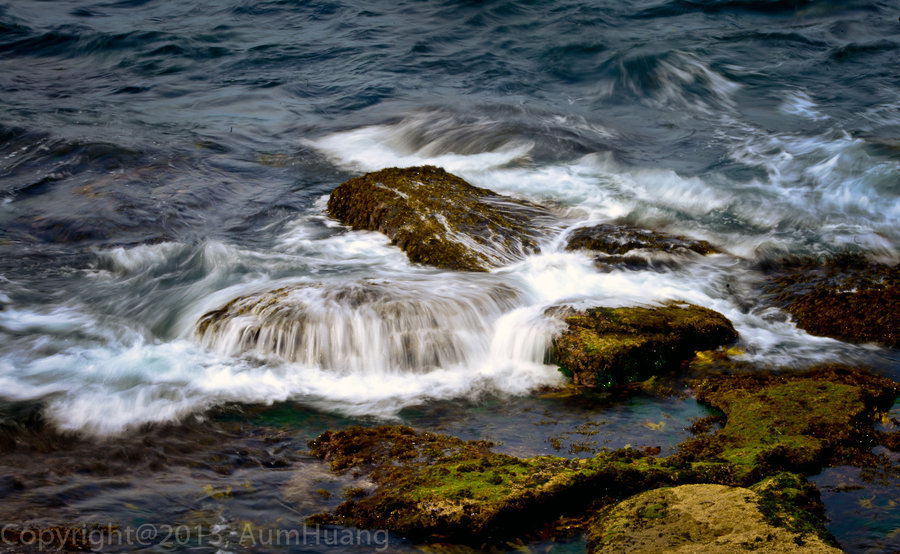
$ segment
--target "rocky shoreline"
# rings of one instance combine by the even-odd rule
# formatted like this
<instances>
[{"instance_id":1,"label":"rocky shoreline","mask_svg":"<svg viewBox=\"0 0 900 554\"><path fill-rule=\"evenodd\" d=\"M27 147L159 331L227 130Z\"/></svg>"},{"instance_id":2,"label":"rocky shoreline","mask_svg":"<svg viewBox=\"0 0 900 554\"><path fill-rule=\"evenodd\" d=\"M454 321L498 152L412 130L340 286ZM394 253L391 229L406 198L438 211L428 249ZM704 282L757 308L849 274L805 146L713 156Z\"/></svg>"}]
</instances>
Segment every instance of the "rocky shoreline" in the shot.
<instances>
[{"instance_id":1,"label":"rocky shoreline","mask_svg":"<svg viewBox=\"0 0 900 554\"><path fill-rule=\"evenodd\" d=\"M313 454L328 462L333 471L367 475L371 488L349 491L346 500L332 512L313 516L314 522L389 529L418 540L443 541L481 546L559 528L562 521L589 531L589 552L728 551L739 549L774 551L835 552L837 543L826 530L817 490L805 477L833 464L872 466L885 463L885 457L871 453L879 443L896 450L896 435L876 432L873 423L892 406L900 393L900 384L856 367L828 366L799 371L754 367L733 363L720 350L718 371L689 383L698 400L721 414L695 423L696 436L681 443L676 454L662 459L634 449L607 450L583 461L546 456L519 458L493 452L489 443L471 442L403 427L354 428L325 433L309 444ZM462 183L435 167L382 170L338 186L329 203L329 214L351 227L384 231L413 261L445 268L482 271L491 267L491 259L510 260L538 247L533 230L522 218L497 223L498 214L483 209L500 195ZM705 307L670 303L662 307L591 308L553 307L546 314L562 320L565 329L553 340L552 359L575 384L591 389L613 389L683 367L697 352L715 350L738 337L727 318ZM897 269L857 259L849 262L783 261L767 268L772 278L762 286L770 301L796 318L798 325L809 332L851 341L897 346ZM633 253L708 255L718 251L708 243L631 227L606 224L574 231L567 247L594 252L598 266L646 270L653 263ZM458 225L436 230L435 221L454 221L463 205L467 217ZM505 204L538 213L539 209L508 198ZM515 244L505 255L495 253L505 244ZM443 198L448 181L454 183L454 192ZM429 185L432 177L443 189ZM422 254L434 245L433 255Z\"/></svg>"},{"instance_id":2,"label":"rocky shoreline","mask_svg":"<svg viewBox=\"0 0 900 554\"><path fill-rule=\"evenodd\" d=\"M285 469L313 463L337 483L331 489L320 488L319 512L305 519L305 525L390 531L417 544L447 543L491 550L513 541L586 535L588 552L730 552L743 549L771 552L836 552L841 547L826 528L825 508L810 477L831 466L898 469L887 452L900 452L900 432L876 428L900 396L900 384L865 368L826 364L804 369L755 365L732 359L738 333L727 317L707 307L673 300L648 306L611 305L587 302L549 305L542 315L559 325L546 356L570 382L565 392L591 403L600 396L611 403L637 393L692 396L714 414L692 422L691 435L664 457L658 447L602 449L585 458L501 453L493 443L399 425L320 427L301 439L274 426L227 423L182 425L175 432L158 425L141 430L141 443L124 447L111 440L103 444L117 453L95 461L96 445L58 432L40 418L20 428L0 428L0 449L18 476L0 482L16 498L80 472L115 478L133 471L148 476L180 466L228 478L248 468ZM392 168L354 178L333 190L327 213L350 228L381 231L416 264L482 274L540 251L547 234L565 229L550 209L471 185L438 167ZM323 345L332 330L309 311L313 304L366 306L377 320L389 322L399 314L423 314L417 334L443 335L447 321L429 314L418 287L372 280L331 288L308 282L238 296L199 317L193 333L208 348L222 335L239 336L233 355L251 352L293 362L327 360L327 348L311 360L297 329L318 324L323 333L310 335ZM778 260L761 264L760 301L782 311L808 333L897 348L897 269L852 255L831 260ZM728 256L708 242L612 223L567 230L565 249L588 252L599 271L652 271L709 256ZM388 355L395 366L438 367L453 345L449 338L429 340L441 348L409 355L414 339L387 325L385 333L400 339ZM482 290L499 312L516 306L517 292L499 283ZM29 457L36 451L59 469L59 475L29 468ZM91 543L53 543L61 551L91 550ZM51 520L46 527L68 529L66 520ZM292 499L312 494L301 486ZM451 307L459 299L442 298Z\"/></svg>"}]
</instances>

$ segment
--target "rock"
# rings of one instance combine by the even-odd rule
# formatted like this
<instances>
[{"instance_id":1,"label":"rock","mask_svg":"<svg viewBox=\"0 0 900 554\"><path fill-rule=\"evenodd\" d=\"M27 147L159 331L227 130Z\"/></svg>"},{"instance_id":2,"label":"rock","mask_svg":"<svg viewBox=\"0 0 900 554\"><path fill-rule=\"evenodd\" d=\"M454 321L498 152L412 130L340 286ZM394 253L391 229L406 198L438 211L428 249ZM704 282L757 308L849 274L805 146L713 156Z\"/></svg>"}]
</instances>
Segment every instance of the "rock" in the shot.
<instances>
[{"instance_id":1,"label":"rock","mask_svg":"<svg viewBox=\"0 0 900 554\"><path fill-rule=\"evenodd\" d=\"M328 211L331 216L355 229L362 229L382 232L407 253L410 261L447 269L481 271L507 264L539 251L538 242L543 225L549 224L552 219L548 211L536 205L499 195L491 190L475 187L458 177L434 166L404 168L390 168L356 177L340 185L332 192L328 202Z\"/></svg>"},{"instance_id":2,"label":"rock","mask_svg":"<svg viewBox=\"0 0 900 554\"><path fill-rule=\"evenodd\" d=\"M869 261L859 256L843 255L824 262L813 259L794 260L779 263L773 268L768 268L773 278L765 288L769 300L796 317L797 325L811 334L857 343L873 342L892 347L900 347L900 266L890 266Z\"/></svg>"},{"instance_id":3,"label":"rock","mask_svg":"<svg viewBox=\"0 0 900 554\"><path fill-rule=\"evenodd\" d=\"M371 280L326 285L319 283L292 285L241 296L203 315L195 326L195 334L204 346L230 356L247 355L266 360L272 359L336 370L366 372L374 369L420 372L467 362L469 352L465 344L469 332L481 337L489 334L496 318L519 305L519 292L502 283L486 282L462 290L451 285L398 279L390 282Z\"/></svg>"},{"instance_id":4,"label":"rock","mask_svg":"<svg viewBox=\"0 0 900 554\"><path fill-rule=\"evenodd\" d=\"M725 461L751 481L783 470L812 474L829 464L849 464L864 463L871 457L867 452L883 438L872 427L880 411L887 411L900 393L900 383L857 369L841 366L824 366L800 373L739 373L692 381L691 385L699 400L721 411L726 417L724 426L713 434L690 439L679 445L679 451L673 458L686 462Z\"/></svg>"},{"instance_id":5,"label":"rock","mask_svg":"<svg viewBox=\"0 0 900 554\"><path fill-rule=\"evenodd\" d=\"M604 452L591 459L569 459L552 456L522 458L491 452L489 442L471 441L394 426L372 428L351 427L342 431L325 433L309 444L313 454L328 461L334 471L370 471L369 478L377 486L371 495L348 499L332 513L315 516L308 523L345 525L363 528L387 528L416 540L442 540L474 545L497 544L507 539L530 534L564 515L584 515L589 504L601 498L623 499L643 490L681 482L695 482L701 478L689 468L670 468L662 461L632 449Z\"/></svg>"},{"instance_id":6,"label":"rock","mask_svg":"<svg viewBox=\"0 0 900 554\"><path fill-rule=\"evenodd\" d=\"M760 506L764 501L762 495L751 489L713 484L691 484L653 490L636 495L606 511L592 523L589 534L588 553L631 552L635 553L680 552L688 553L701 552L729 554L742 551L836 553L842 552L814 533L803 533L774 525Z\"/></svg>"},{"instance_id":7,"label":"rock","mask_svg":"<svg viewBox=\"0 0 900 554\"><path fill-rule=\"evenodd\" d=\"M872 427L878 411L889 408L900 391L900 384L860 370L826 366L802 373L722 375L692 382L700 398L726 414L725 426L711 434L684 441L675 455L660 459L634 449L607 450L587 459L569 459L553 456L518 457L492 452L491 444L413 430L405 426L352 427L336 432L326 432L310 443L312 454L327 461L333 471L364 479L373 486L345 491L348 498L331 513L317 514L308 523L393 530L413 540L457 542L476 546L501 544L510 539L555 532L555 523L564 520L579 525L592 518L590 538L595 551L628 551L632 548L655 548L659 551L729 551L745 543L766 552L794 551L795 547L827 547L831 539L823 527L824 513L817 490L800 475L785 472L793 468L814 474L828 463L876 466L885 461L867 452L880 437ZM643 491L704 483L697 493L671 496L663 490L611 507ZM688 537L669 536L681 529Z\"/></svg>"},{"instance_id":8,"label":"rock","mask_svg":"<svg viewBox=\"0 0 900 554\"><path fill-rule=\"evenodd\" d=\"M671 368L692 357L696 351L713 349L737 339L737 334L731 323L721 314L702 307L671 303L661 307L595 308L579 311L565 307L550 308L546 314L564 319L567 329L552 342L552 358L576 384L598 388L607 388L645 379Z\"/></svg>"},{"instance_id":9,"label":"rock","mask_svg":"<svg viewBox=\"0 0 900 554\"><path fill-rule=\"evenodd\" d=\"M619 269L636 270L652 268L658 266L664 268L678 265L671 255L687 253L706 255L718 252L707 242L669 235L631 226L611 224L600 224L595 226L577 228L570 235L566 246L567 250L587 250L598 254L594 260L601 269Z\"/></svg>"}]
</instances>

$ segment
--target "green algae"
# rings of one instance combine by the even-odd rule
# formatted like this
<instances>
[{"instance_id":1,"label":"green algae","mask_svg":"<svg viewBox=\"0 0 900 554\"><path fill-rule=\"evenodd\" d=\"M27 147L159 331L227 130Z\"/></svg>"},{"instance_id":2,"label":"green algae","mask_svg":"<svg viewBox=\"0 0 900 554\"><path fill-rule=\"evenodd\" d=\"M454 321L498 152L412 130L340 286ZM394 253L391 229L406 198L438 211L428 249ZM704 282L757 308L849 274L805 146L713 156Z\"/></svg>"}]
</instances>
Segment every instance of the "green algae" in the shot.
<instances>
[{"instance_id":1,"label":"green algae","mask_svg":"<svg viewBox=\"0 0 900 554\"><path fill-rule=\"evenodd\" d=\"M593 308L581 311L563 308L550 308L548 315L562 317L568 328L553 340L552 360L561 367L564 374L570 374L575 384L602 389L644 380L674 367L693 356L696 351L713 349L736 339L737 334L732 325L725 317L711 310L697 306L671 303L661 307Z\"/></svg>"},{"instance_id":2,"label":"green algae","mask_svg":"<svg viewBox=\"0 0 900 554\"><path fill-rule=\"evenodd\" d=\"M490 190L474 186L434 165L408 168L389 168L354 178L338 186L330 195L327 208L330 215L350 227L382 232L407 254L410 261L447 269L474 271L486 271L493 267L506 264L539 250L540 221L551 219L549 212L536 205L502 196Z\"/></svg>"},{"instance_id":3,"label":"green algae","mask_svg":"<svg viewBox=\"0 0 900 554\"><path fill-rule=\"evenodd\" d=\"M830 544L832 540L822 528L823 514L815 487L803 478L830 463L844 463L851 458L864 465L873 459L865 454L881 436L872 427L881 410L888 410L900 391L900 383L848 367L830 366L799 373L722 375L692 382L700 400L721 411L724 426L695 425L703 435L684 441L674 455L660 459L630 448L604 451L589 459L569 459L553 456L519 458L491 451L491 442L469 441L393 425L371 428L352 427L342 431L325 433L309 444L313 454L326 460L335 472L368 472L368 479L376 486L364 497L355 492L331 513L312 517L311 522L391 529L415 539L439 539L468 544L490 544L546 529L561 518L574 518L580 526L603 519L609 507L644 491L690 484L711 484L751 488L759 497L759 510L770 524L796 532L799 543L812 534ZM665 506L647 505L639 517L645 521L666 519Z\"/></svg>"},{"instance_id":4,"label":"green algae","mask_svg":"<svg viewBox=\"0 0 900 554\"><path fill-rule=\"evenodd\" d=\"M765 519L774 526L787 529L802 536L813 535L818 537L825 543L832 546L838 546L837 541L824 527L825 509L816 486L808 481L800 474L782 472L764 479L749 488L759 495L759 508Z\"/></svg>"},{"instance_id":5,"label":"green algae","mask_svg":"<svg viewBox=\"0 0 900 554\"><path fill-rule=\"evenodd\" d=\"M726 423L713 434L690 439L679 446L679 455L685 459L708 460L722 460L756 477L784 470L810 474L836 458L863 458L862 454L877 443L879 436L872 427L878 412L888 409L900 391L899 383L863 371L841 366L824 366L806 372L777 374L761 373L726 375L692 382L698 399L723 413Z\"/></svg>"}]
</instances>

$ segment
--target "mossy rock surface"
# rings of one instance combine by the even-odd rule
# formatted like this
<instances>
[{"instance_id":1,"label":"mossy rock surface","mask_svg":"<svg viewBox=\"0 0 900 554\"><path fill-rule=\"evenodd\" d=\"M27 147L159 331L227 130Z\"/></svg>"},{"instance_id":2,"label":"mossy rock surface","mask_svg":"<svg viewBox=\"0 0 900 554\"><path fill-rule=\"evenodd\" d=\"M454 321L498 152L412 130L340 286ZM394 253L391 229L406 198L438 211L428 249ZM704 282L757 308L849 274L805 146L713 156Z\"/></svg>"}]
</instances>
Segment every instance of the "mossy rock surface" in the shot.
<instances>
[{"instance_id":1,"label":"mossy rock surface","mask_svg":"<svg viewBox=\"0 0 900 554\"><path fill-rule=\"evenodd\" d=\"M334 471L371 471L369 477L377 486L372 496L345 501L332 513L313 517L314 522L390 529L414 538L442 539L466 544L487 544L533 532L564 515L583 516L590 504L621 500L648 488L702 480L704 475L689 468L671 467L661 460L632 449L604 452L591 459L569 459L552 456L520 458L490 451L490 443L463 441L453 437L415 431L408 427L354 428L324 434L310 444L313 454L327 460Z\"/></svg>"},{"instance_id":2,"label":"mossy rock surface","mask_svg":"<svg viewBox=\"0 0 900 554\"><path fill-rule=\"evenodd\" d=\"M566 248L570 250L588 250L611 255L623 255L635 250L646 250L659 252L672 253L691 251L703 255L717 253L716 249L706 241L665 234L645 229L625 225L607 224L601 224L575 229L569 237Z\"/></svg>"},{"instance_id":3,"label":"mossy rock surface","mask_svg":"<svg viewBox=\"0 0 900 554\"><path fill-rule=\"evenodd\" d=\"M676 456L695 461L721 461L743 469L752 477L759 477L785 470L811 474L831 463L847 463L867 459L869 449L882 439L882 435L874 431L873 424L880 413L889 409L900 392L900 383L861 370L839 366L827 366L800 373L757 373L726 375L692 382L699 400L721 411L725 418L724 426L712 434L690 439L682 443Z\"/></svg>"},{"instance_id":4,"label":"mossy rock surface","mask_svg":"<svg viewBox=\"0 0 900 554\"><path fill-rule=\"evenodd\" d=\"M827 260L807 259L784 261L767 268L773 278L765 287L768 299L794 316L798 326L812 334L857 343L875 343L897 348L900 344L900 266L892 266L871 262L859 256L846 255Z\"/></svg>"},{"instance_id":5,"label":"mossy rock surface","mask_svg":"<svg viewBox=\"0 0 900 554\"><path fill-rule=\"evenodd\" d=\"M672 303L661 307L649 308L640 307L612 308L598 307L580 311L565 307L556 307L548 310L546 314L562 318L567 326L564 332L554 339L552 347L552 358L579 385L603 389L646 379L676 367L693 356L696 351L713 349L736 340L737 334L732 324L722 315L714 311L694 305L681 305Z\"/></svg>"},{"instance_id":6,"label":"mossy rock surface","mask_svg":"<svg viewBox=\"0 0 900 554\"><path fill-rule=\"evenodd\" d=\"M678 552L688 553L703 552L729 554L742 551L836 553L842 552L815 533L803 533L774 525L767 517L761 506L764 502L763 495L751 489L712 484L691 484L653 490L635 496L600 514L590 526L588 552L595 553L631 552L638 553Z\"/></svg>"},{"instance_id":7,"label":"mossy rock surface","mask_svg":"<svg viewBox=\"0 0 900 554\"><path fill-rule=\"evenodd\" d=\"M872 427L880 411L888 409L900 391L899 383L859 370L843 367L824 367L801 373L721 375L692 383L700 399L723 412L724 427L684 442L675 455L659 459L631 448L602 452L590 459L569 459L553 456L519 458L491 451L491 443L458 439L399 426L353 427L337 432L326 432L309 444L313 454L327 461L334 471L364 475L374 485L368 493L347 499L332 513L316 515L309 522L390 529L415 540L444 541L474 545L499 544L514 537L534 536L548 530L552 535L559 517L573 518L583 526L590 522L591 543L596 551L631 551L614 541L618 526L642 532L627 540L671 534L661 528L647 534L641 525L672 525L671 530L699 528L669 546L650 541L660 551L730 551L705 548L746 543L759 551L795 551L795 547L828 549L832 539L823 528L824 514L816 489L803 478L829 464L880 464L868 453L880 436ZM612 507L642 492L693 484L728 485L704 489L714 507L722 494L741 505L725 504L698 519L662 523L692 495L672 499L663 491L619 507ZM730 526L734 515L746 513L757 531ZM682 510L690 517L694 507ZM627 542L635 548L645 543Z\"/></svg>"},{"instance_id":8,"label":"mossy rock surface","mask_svg":"<svg viewBox=\"0 0 900 554\"><path fill-rule=\"evenodd\" d=\"M398 246L405 251L412 262L456 270L483 271L507 264L539 251L538 240L543 230L553 219L548 211L536 205L500 195L490 190L476 187L438 167L423 166L406 168L389 168L354 178L340 185L331 193L327 208L330 215L352 228L378 231L385 234Z\"/></svg>"}]
</instances>

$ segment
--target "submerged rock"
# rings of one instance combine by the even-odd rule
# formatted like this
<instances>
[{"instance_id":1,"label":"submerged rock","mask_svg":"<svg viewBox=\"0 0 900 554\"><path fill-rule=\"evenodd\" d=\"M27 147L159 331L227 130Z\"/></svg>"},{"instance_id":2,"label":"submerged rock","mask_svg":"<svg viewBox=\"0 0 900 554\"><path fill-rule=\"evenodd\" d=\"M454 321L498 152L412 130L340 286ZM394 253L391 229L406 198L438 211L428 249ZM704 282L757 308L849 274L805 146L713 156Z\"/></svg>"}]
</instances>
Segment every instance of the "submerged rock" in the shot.
<instances>
[{"instance_id":1,"label":"submerged rock","mask_svg":"<svg viewBox=\"0 0 900 554\"><path fill-rule=\"evenodd\" d=\"M599 224L593 226L579 228L572 232L567 243L567 250L590 250L612 255L621 255L636 250L647 250L670 253L681 251L691 251L704 255L718 252L707 241L690 239L678 236L669 235L626 225Z\"/></svg>"},{"instance_id":2,"label":"submerged rock","mask_svg":"<svg viewBox=\"0 0 900 554\"><path fill-rule=\"evenodd\" d=\"M702 552L727 554L744 551L836 553L842 552L816 533L803 532L775 525L764 510L767 503L764 496L752 489L712 484L692 484L648 491L630 498L608 510L594 521L589 532L588 552L597 553L627 552L633 553L684 552ZM828 535L819 523L819 533Z\"/></svg>"},{"instance_id":3,"label":"submerged rock","mask_svg":"<svg viewBox=\"0 0 900 554\"><path fill-rule=\"evenodd\" d=\"M576 384L598 388L607 388L645 379L671 368L692 357L696 351L710 350L735 340L737 334L732 324L721 314L702 307L670 303L661 307L595 308L579 311L565 307L549 308L548 315L562 318L567 326L566 330L553 341L552 358Z\"/></svg>"},{"instance_id":4,"label":"submerged rock","mask_svg":"<svg viewBox=\"0 0 900 554\"><path fill-rule=\"evenodd\" d=\"M587 250L596 254L595 262L600 269L614 269L641 270L651 268L665 268L677 265L675 255L687 253L706 255L718 252L708 242L670 235L631 226L612 224L601 224L593 226L577 228L570 234L566 246L567 250Z\"/></svg>"},{"instance_id":5,"label":"submerged rock","mask_svg":"<svg viewBox=\"0 0 900 554\"><path fill-rule=\"evenodd\" d=\"M507 264L539 251L538 242L542 230L552 219L548 211L538 206L498 194L490 190L476 187L438 167L424 166L407 168L390 168L356 177L340 185L332 192L328 202L328 212L333 217L352 228L378 231L385 234L406 253L411 261L447 269L481 271Z\"/></svg>"},{"instance_id":6,"label":"submerged rock","mask_svg":"<svg viewBox=\"0 0 900 554\"><path fill-rule=\"evenodd\" d=\"M495 319L518 305L519 292L501 283L489 283L461 290L455 286L411 281L387 282L369 280L328 286L321 284L296 285L241 296L202 316L194 329L203 345L227 355L248 355L320 367L327 370L366 372L389 371L425 372L435 368L470 362L473 355L472 337L489 336Z\"/></svg>"},{"instance_id":7,"label":"submerged rock","mask_svg":"<svg viewBox=\"0 0 900 554\"><path fill-rule=\"evenodd\" d=\"M795 260L778 264L771 272L774 278L766 287L766 291L775 304L792 314L801 328L814 335L825 336L856 343L874 342L891 347L900 347L900 266L889 266L868 261L859 256L844 255L823 263L817 260Z\"/></svg>"}]
</instances>

